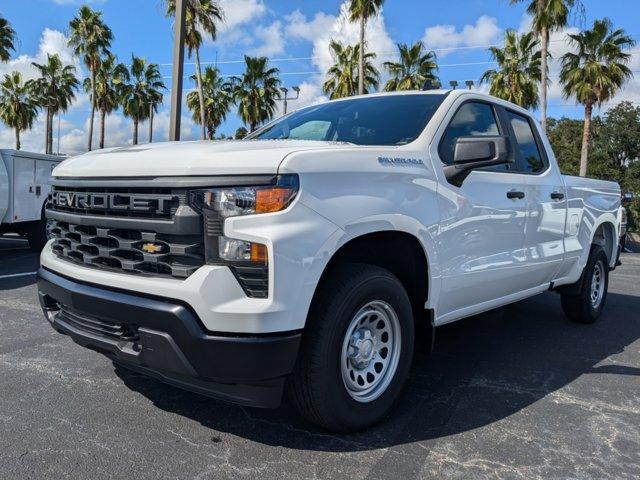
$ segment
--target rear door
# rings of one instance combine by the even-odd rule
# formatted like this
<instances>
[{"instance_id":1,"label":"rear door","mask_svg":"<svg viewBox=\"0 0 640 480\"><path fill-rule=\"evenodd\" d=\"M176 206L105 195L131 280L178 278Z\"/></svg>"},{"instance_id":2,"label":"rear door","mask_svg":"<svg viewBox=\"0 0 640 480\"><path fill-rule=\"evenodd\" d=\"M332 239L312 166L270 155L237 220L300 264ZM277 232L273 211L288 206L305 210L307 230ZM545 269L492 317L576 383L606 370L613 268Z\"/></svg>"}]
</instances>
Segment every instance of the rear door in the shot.
<instances>
[{"instance_id":1,"label":"rear door","mask_svg":"<svg viewBox=\"0 0 640 480\"><path fill-rule=\"evenodd\" d=\"M35 220L41 217L40 210L36 206L35 169L35 160L15 154L13 164L13 222L21 222Z\"/></svg>"},{"instance_id":2,"label":"rear door","mask_svg":"<svg viewBox=\"0 0 640 480\"><path fill-rule=\"evenodd\" d=\"M525 252L531 288L553 281L565 254L564 236L567 212L566 192L563 180L555 161L550 161L536 122L529 116L517 111L506 109L505 114L516 149L518 169L526 176L526 196L528 212L525 233Z\"/></svg>"},{"instance_id":3,"label":"rear door","mask_svg":"<svg viewBox=\"0 0 640 480\"><path fill-rule=\"evenodd\" d=\"M439 257L441 264L441 293L439 297L438 314L441 321L452 320L501 302L504 297L520 292L529 285L524 252L524 240L527 211L527 201L525 197L526 177L511 164L471 172L460 187L449 184L443 176L439 182L438 193L441 220L439 232ZM509 135L508 127L495 104L479 100L458 100L443 123L445 127L438 140L437 154L432 147L432 156L437 158L445 165L452 163L455 143L460 136Z\"/></svg>"}]
</instances>

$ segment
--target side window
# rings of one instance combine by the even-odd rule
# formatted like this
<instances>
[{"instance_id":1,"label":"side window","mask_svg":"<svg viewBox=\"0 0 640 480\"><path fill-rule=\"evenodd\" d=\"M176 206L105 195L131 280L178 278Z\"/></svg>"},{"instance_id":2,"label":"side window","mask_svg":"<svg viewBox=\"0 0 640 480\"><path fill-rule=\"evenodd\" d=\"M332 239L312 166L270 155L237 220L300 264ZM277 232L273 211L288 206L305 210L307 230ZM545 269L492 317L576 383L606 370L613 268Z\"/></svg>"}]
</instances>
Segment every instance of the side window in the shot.
<instances>
[{"instance_id":1,"label":"side window","mask_svg":"<svg viewBox=\"0 0 640 480\"><path fill-rule=\"evenodd\" d=\"M546 167L541 154L530 122L528 118L511 111L507 111L506 113L514 133L519 153L519 170L524 172L535 173L541 172Z\"/></svg>"},{"instance_id":2,"label":"side window","mask_svg":"<svg viewBox=\"0 0 640 480\"><path fill-rule=\"evenodd\" d=\"M456 142L459 137L468 136L487 136L500 135L497 121L493 109L489 104L476 102L469 102L462 105L456 113L449 124L439 145L439 153L441 161L446 164L452 164Z\"/></svg>"},{"instance_id":3,"label":"side window","mask_svg":"<svg viewBox=\"0 0 640 480\"><path fill-rule=\"evenodd\" d=\"M288 139L324 140L326 140L327 134L331 126L331 122L328 121L312 120L290 130Z\"/></svg>"}]
</instances>

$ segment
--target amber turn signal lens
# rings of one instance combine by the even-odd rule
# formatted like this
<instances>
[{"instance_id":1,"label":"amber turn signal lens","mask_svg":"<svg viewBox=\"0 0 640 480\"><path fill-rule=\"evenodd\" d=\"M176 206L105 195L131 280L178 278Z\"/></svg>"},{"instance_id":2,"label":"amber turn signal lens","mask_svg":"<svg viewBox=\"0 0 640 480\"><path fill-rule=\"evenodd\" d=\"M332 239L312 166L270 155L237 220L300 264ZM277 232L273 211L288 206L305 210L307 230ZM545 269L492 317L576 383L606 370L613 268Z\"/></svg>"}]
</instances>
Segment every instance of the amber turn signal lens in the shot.
<instances>
[{"instance_id":1,"label":"amber turn signal lens","mask_svg":"<svg viewBox=\"0 0 640 480\"><path fill-rule=\"evenodd\" d=\"M250 257L251 263L260 263L266 265L268 264L268 259L267 248L265 245L256 243L251 243Z\"/></svg>"},{"instance_id":2,"label":"amber turn signal lens","mask_svg":"<svg viewBox=\"0 0 640 480\"><path fill-rule=\"evenodd\" d=\"M280 211L287 207L291 199L294 194L294 190L289 188L273 187L275 188L256 189L256 205L255 209L256 213L267 213Z\"/></svg>"}]
</instances>

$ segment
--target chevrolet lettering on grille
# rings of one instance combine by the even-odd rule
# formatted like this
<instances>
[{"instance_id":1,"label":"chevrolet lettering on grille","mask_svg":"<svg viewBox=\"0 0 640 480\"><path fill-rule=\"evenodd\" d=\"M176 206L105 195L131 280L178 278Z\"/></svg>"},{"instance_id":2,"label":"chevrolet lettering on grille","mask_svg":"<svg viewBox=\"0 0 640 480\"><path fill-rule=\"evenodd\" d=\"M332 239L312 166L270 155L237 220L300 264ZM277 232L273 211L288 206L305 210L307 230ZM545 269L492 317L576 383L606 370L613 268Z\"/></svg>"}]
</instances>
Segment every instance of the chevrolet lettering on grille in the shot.
<instances>
[{"instance_id":1,"label":"chevrolet lettering on grille","mask_svg":"<svg viewBox=\"0 0 640 480\"><path fill-rule=\"evenodd\" d=\"M50 200L53 207L68 207L76 209L95 210L114 210L146 212L154 212L160 214L165 214L169 212L172 202L178 202L178 197L171 195L153 195L148 196L137 194L105 193L83 193L75 192L53 191Z\"/></svg>"}]
</instances>

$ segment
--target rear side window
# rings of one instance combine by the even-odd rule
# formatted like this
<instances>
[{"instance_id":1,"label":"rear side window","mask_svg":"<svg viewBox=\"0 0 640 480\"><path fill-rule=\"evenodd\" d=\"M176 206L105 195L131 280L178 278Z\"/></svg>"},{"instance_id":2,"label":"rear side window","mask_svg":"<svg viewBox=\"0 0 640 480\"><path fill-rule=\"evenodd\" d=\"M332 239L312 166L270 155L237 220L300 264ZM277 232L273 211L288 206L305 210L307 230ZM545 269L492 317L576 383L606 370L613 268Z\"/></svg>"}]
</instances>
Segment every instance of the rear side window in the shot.
<instances>
[{"instance_id":1,"label":"rear side window","mask_svg":"<svg viewBox=\"0 0 640 480\"><path fill-rule=\"evenodd\" d=\"M539 149L532 127L530 120L526 117L511 111L507 111L507 115L516 139L520 163L519 170L524 172L535 173L543 171L545 167L544 161Z\"/></svg>"},{"instance_id":2,"label":"rear side window","mask_svg":"<svg viewBox=\"0 0 640 480\"><path fill-rule=\"evenodd\" d=\"M439 154L442 162L446 164L452 164L456 142L459 137L468 136L491 136L500 135L497 121L493 109L489 104L476 102L469 102L462 105L455 114L448 126L445 132L439 147Z\"/></svg>"}]
</instances>

